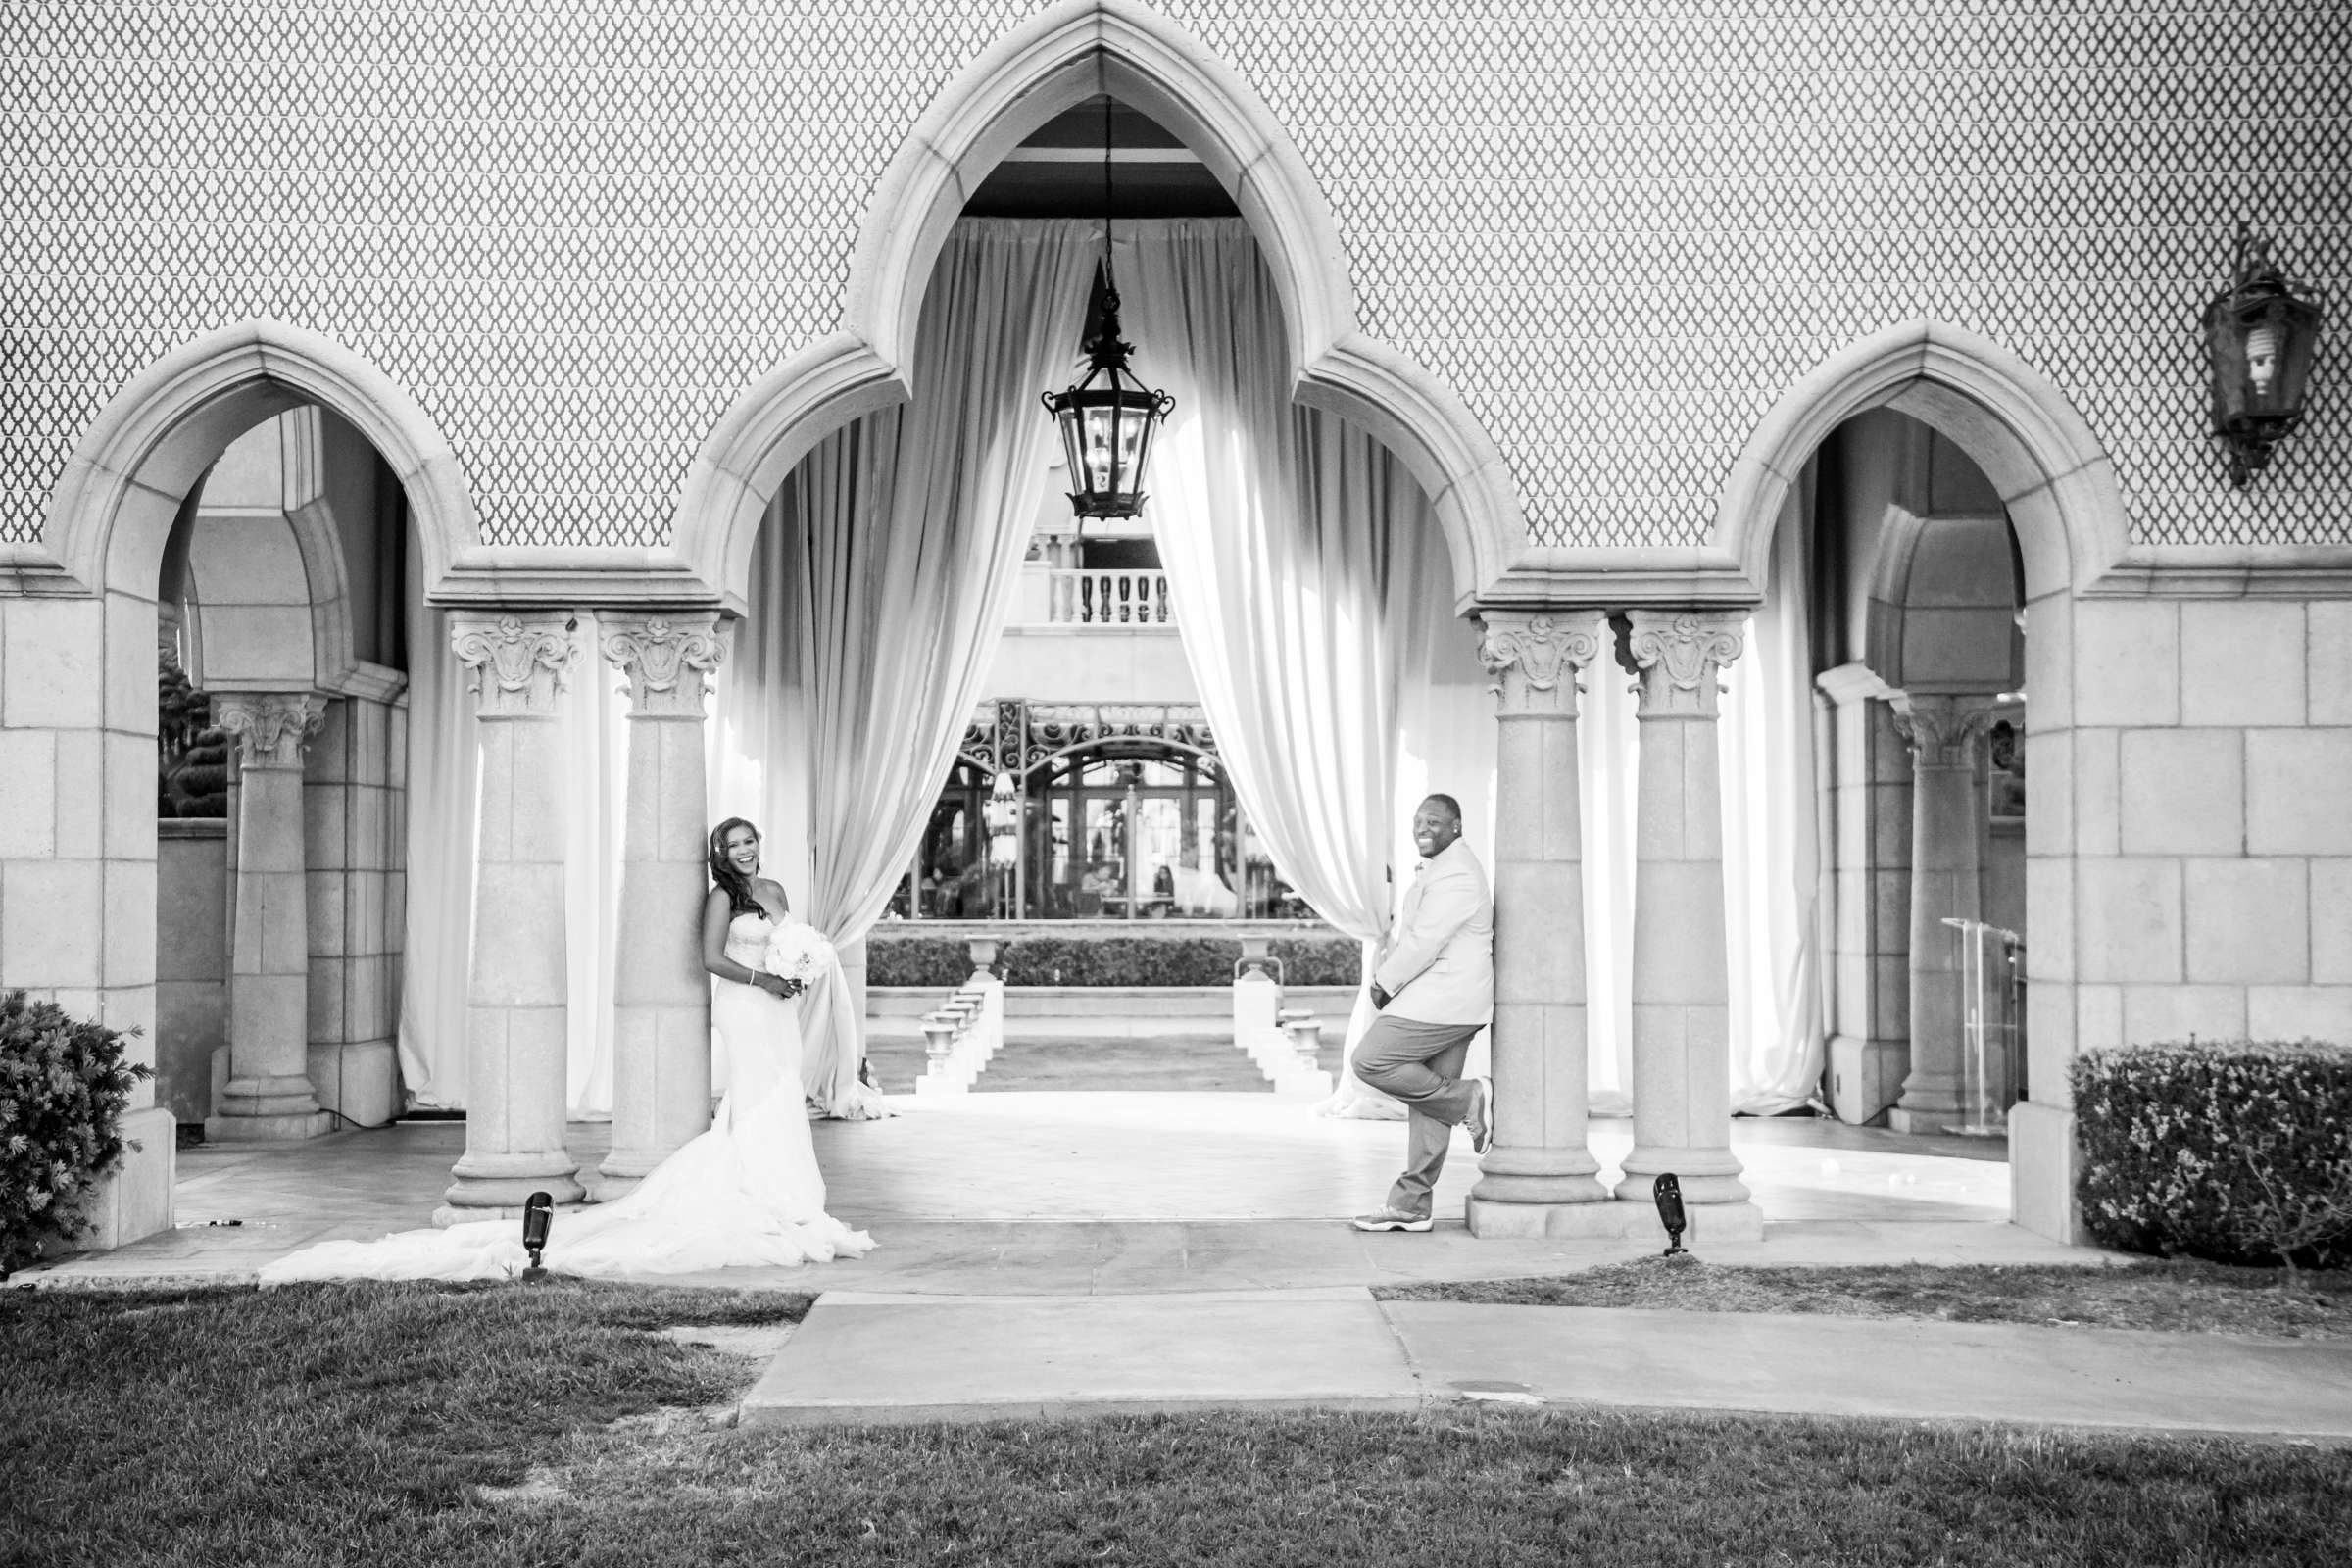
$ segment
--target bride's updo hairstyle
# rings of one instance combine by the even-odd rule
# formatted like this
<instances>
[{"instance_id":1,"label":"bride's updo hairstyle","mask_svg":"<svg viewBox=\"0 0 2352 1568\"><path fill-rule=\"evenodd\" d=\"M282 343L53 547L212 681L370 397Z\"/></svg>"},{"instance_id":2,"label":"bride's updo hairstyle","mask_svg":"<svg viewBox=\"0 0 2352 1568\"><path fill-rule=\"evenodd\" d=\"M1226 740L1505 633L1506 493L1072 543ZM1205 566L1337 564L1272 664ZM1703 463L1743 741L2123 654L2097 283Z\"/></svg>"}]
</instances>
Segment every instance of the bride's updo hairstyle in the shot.
<instances>
[{"instance_id":1,"label":"bride's updo hairstyle","mask_svg":"<svg viewBox=\"0 0 2352 1568\"><path fill-rule=\"evenodd\" d=\"M741 817L730 817L717 825L710 836L707 862L713 884L728 895L731 914L754 913L765 914L765 910L755 896L749 879L734 866L727 855L725 845L729 834L738 827L750 830L755 840L759 842L760 834L755 825Z\"/></svg>"}]
</instances>

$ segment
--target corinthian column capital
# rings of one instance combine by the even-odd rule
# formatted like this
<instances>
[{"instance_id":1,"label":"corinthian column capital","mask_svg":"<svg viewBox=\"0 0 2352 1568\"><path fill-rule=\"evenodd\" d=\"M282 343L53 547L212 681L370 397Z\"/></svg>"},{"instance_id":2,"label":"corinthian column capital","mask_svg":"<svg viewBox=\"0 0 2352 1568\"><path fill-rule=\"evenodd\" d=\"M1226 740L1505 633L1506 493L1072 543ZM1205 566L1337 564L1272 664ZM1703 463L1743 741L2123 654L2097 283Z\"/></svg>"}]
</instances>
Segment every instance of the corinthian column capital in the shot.
<instances>
[{"instance_id":1,"label":"corinthian column capital","mask_svg":"<svg viewBox=\"0 0 2352 1568\"><path fill-rule=\"evenodd\" d=\"M1491 689L1497 699L1499 718L1542 716L1576 717L1579 687L1578 673L1597 657L1601 646L1602 612L1592 610L1529 612L1483 609L1478 613L1483 627L1479 649L1480 662L1495 680Z\"/></svg>"},{"instance_id":2,"label":"corinthian column capital","mask_svg":"<svg viewBox=\"0 0 2352 1568\"><path fill-rule=\"evenodd\" d=\"M628 677L633 716L703 718L707 677L722 661L715 612L692 612L649 616L600 612L603 656Z\"/></svg>"},{"instance_id":3,"label":"corinthian column capital","mask_svg":"<svg viewBox=\"0 0 2352 1568\"><path fill-rule=\"evenodd\" d=\"M563 612L523 614L490 612L461 612L451 615L452 650L470 672L469 688L478 698L477 715L484 718L553 718L565 672L579 653L567 627L571 616Z\"/></svg>"},{"instance_id":4,"label":"corinthian column capital","mask_svg":"<svg viewBox=\"0 0 2352 1568\"><path fill-rule=\"evenodd\" d=\"M303 768L305 745L322 726L327 699L315 693L214 693L212 700L215 724L237 740L240 767Z\"/></svg>"},{"instance_id":5,"label":"corinthian column capital","mask_svg":"<svg viewBox=\"0 0 2352 1568\"><path fill-rule=\"evenodd\" d=\"M1991 696L1895 693L1891 700L1894 721L1906 743L1918 767L1974 768L1977 749L1988 734L1995 701Z\"/></svg>"},{"instance_id":6,"label":"corinthian column capital","mask_svg":"<svg viewBox=\"0 0 2352 1568\"><path fill-rule=\"evenodd\" d=\"M1715 717L1718 711L1719 674L1742 653L1746 611L1649 610L1637 608L1626 612L1629 626L1624 635L1624 653L1638 671L1639 717Z\"/></svg>"}]
</instances>

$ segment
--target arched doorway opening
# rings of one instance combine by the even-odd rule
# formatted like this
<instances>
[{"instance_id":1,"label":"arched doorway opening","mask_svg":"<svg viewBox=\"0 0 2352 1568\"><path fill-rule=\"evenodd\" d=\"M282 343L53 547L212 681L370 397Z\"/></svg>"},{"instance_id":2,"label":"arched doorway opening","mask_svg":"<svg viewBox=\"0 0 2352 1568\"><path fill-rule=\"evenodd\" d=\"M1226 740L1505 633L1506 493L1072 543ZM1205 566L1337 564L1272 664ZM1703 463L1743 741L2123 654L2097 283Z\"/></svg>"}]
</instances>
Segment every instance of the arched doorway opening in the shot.
<instances>
[{"instance_id":1,"label":"arched doorway opening","mask_svg":"<svg viewBox=\"0 0 2352 1568\"><path fill-rule=\"evenodd\" d=\"M2022 746L2003 745L2011 765L1995 770L1989 742L1995 724L2021 725L1999 693L1967 751L1988 827L1998 805L2018 808L2024 850L2023 936L2027 934L2022 1099L2007 1115L2015 1221L2045 1236L2070 1236L2074 1149L2065 1074L2077 1032L2073 955L2075 824L2073 802L2030 782L2071 778L2074 714L2073 626L2077 594L2124 558L2128 522L2110 464L2086 424L2055 387L2002 346L1943 324L1915 322L1892 328L1835 357L1783 398L1751 438L1720 502L1714 542L1759 589L1800 478L1834 433L1876 409L1904 415L1966 462L1947 470L1965 489L1981 478L1985 493L1958 507L1946 569L1920 576L1914 537L1910 571L1879 580L1876 606L1863 601L1862 650L1884 660L1926 652L1912 637L1947 611L1975 629L1943 654L1973 667L1957 684L1973 692L1987 681L2004 638L1992 630L2005 610L2023 638L2008 654L2022 670ZM1907 942L1899 966L1874 948L1875 980L1836 992L1871 996L1872 1028L1911 1027L1910 997L1899 1009L1890 1001L1897 972L1907 991L1913 943ZM2014 547L2007 606L1985 591L1995 505ZM1896 735L1873 745L1872 787L1899 797L1908 765ZM1843 938L1849 977L1859 946L1877 939L1849 920ZM1886 1072L1873 1076L1860 1051L1852 1055L1870 1098L1884 1098ZM2013 899L2014 891L1979 876L1980 894ZM1913 603L1912 580L1941 588L1916 597L1953 604ZM1866 703L1881 696L1864 681L1851 700ZM1891 807L1862 819L1890 822ZM1880 846L1867 852L1882 863L1892 856ZM1871 861L1839 871L1888 869ZM1852 897L1837 906L1859 912ZM1888 599L1900 576L1900 603Z\"/></svg>"},{"instance_id":2,"label":"arched doorway opening","mask_svg":"<svg viewBox=\"0 0 2352 1568\"><path fill-rule=\"evenodd\" d=\"M404 913L405 672L417 581L473 537L471 515L447 447L404 391L337 344L303 330L261 322L233 327L172 354L124 388L94 422L52 499L42 543L57 564L59 612L88 618L101 659L60 674L59 754L90 754L88 788L60 803L60 820L92 849L89 923L75 935L99 955L95 1009L107 1023L143 1029L135 1050L164 1071L126 1134L141 1144L113 1188L110 1244L169 1225L175 1126L210 1124L212 1135L278 1142L395 1114ZM170 705L172 771L158 740ZM85 868L60 855L59 877Z\"/></svg>"},{"instance_id":3,"label":"arched doorway opening","mask_svg":"<svg viewBox=\"0 0 2352 1568\"><path fill-rule=\"evenodd\" d=\"M1175 39L1164 24L1136 7L1115 3L1057 8L1017 50L993 51L923 124L961 147L953 185L937 180L938 143L911 152L884 184L898 217L886 232L870 228L859 258L883 268L883 276L860 274L852 283L849 330L746 397L699 465L679 532L682 553L711 562L742 612L733 678L749 680L740 650L773 619L761 612L753 556L778 536L772 513L764 538L751 512L775 496L801 508L850 457L872 442L871 426L907 390L914 367L888 364L883 349L907 344L919 360L921 333L914 323L931 305L906 274L960 243L955 223L1018 221L986 212L967 217L966 196L990 188L984 170L1051 168L1054 122L1065 115L1099 135L1102 99L1160 147L1182 156L1250 254L1249 264L1272 278L1264 349L1281 371L1271 400L1280 417L1320 418L1336 439L1354 443L1399 494L1408 488L1430 520L1426 538L1443 553L1434 571L1417 561L1409 576L1438 595L1444 619L1466 598L1481 569L1498 570L1521 532L1504 466L1453 399L1356 334L1343 271L1328 265L1336 251L1307 251L1298 241L1329 230L1320 199L1269 138L1273 123L1245 88L1202 66L1203 55ZM1102 856L1104 866L1087 865L1098 886L1065 888L1071 906L1091 892L1101 911L1131 919L1155 908L1185 906L1181 884L1197 870L1217 895L1194 901L1205 911L1228 900L1238 913L1250 892L1242 849L1253 811L1245 809L1222 831L1233 848L1207 851L1234 860L1231 870L1185 865L1182 833L1173 837L1175 864L1146 868L1140 849ZM1064 560L1053 554L1081 542L1044 543L1037 565L1102 580L1110 594L1088 599L1086 580L1067 599L1086 613L1068 617L1081 630L1108 623L1174 630L1159 613L1118 615L1117 604L1137 605L1131 576L1154 572L1158 563ZM1394 848L1406 812L1386 810L1384 782L1380 841L1368 863L1348 868L1378 929L1412 861ZM1126 699L1199 701L1196 692L1054 693L980 686L972 694L1000 711L1005 701L1108 709ZM987 814L977 774L950 780L944 766L931 785L967 798L959 802L925 800L919 808L968 823ZM1020 417L1035 418L1035 392L1065 380L1081 334L1074 320L1051 372L1028 377ZM1044 221L1090 222L1101 202L1095 170L1081 163L1074 213ZM1464 629L1447 649L1465 688L1478 681L1471 635ZM903 908L920 907L921 878L903 862L894 868L893 891ZM1137 277L1122 260L1119 284L1128 297L1128 335L1141 334ZM1084 540L1085 553L1150 544L1145 538ZM1478 729L1486 716L1476 705L1454 702L1447 709ZM1041 798L1034 830L1051 841L1052 803ZM848 836L836 828L810 840L811 858ZM793 790L775 792L771 815L790 816ZM1311 750L1318 740L1314 723L1301 723L1297 739ZM1125 759L1138 765L1136 787L1144 791L1142 772L1165 760ZM1279 906L1283 896L1268 877L1262 902ZM1054 882L1049 852L1042 852L1040 881ZM966 833L964 856L968 871L980 835ZM1139 244L1131 222L1121 222L1120 245ZM1123 793L1114 760L1104 789ZM934 264L930 284L935 296L944 275ZM720 676L723 732L728 675ZM1107 822L1115 803L1105 797L1100 805ZM1075 671L1090 665L1083 657L1066 660ZM745 807L714 803L713 809L731 813ZM1031 835L1026 824L1011 834L1016 843ZM1104 873L1121 883L1114 891L1101 884ZM1491 833L1493 816L1472 806ZM1182 811L1174 799L1152 806ZM1145 823L1121 824L1122 838ZM936 899L939 867L929 869ZM1063 31L1074 17L1086 25Z\"/></svg>"}]
</instances>

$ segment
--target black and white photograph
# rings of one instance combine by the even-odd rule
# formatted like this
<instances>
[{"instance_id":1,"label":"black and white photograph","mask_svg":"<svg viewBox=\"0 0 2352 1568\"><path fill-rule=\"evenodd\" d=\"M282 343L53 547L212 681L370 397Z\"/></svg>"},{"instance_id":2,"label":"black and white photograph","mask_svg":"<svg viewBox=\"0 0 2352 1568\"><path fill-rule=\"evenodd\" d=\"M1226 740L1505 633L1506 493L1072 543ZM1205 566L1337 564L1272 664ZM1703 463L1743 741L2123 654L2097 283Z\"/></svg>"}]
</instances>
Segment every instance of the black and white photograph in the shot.
<instances>
[{"instance_id":1,"label":"black and white photograph","mask_svg":"<svg viewBox=\"0 0 2352 1568\"><path fill-rule=\"evenodd\" d=\"M1216 1566L2338 1565L2352 1515L2352 9L2323 0L9 0L0 35L0 1564Z\"/></svg>"}]
</instances>

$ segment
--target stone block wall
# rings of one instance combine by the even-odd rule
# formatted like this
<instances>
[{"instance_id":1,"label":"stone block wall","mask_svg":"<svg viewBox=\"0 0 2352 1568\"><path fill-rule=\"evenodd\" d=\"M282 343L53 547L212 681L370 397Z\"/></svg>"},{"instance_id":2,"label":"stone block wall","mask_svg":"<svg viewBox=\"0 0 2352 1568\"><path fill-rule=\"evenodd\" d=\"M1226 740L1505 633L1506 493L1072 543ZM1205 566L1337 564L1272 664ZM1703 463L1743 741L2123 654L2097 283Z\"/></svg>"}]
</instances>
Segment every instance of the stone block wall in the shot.
<instances>
[{"instance_id":1,"label":"stone block wall","mask_svg":"<svg viewBox=\"0 0 2352 1568\"><path fill-rule=\"evenodd\" d=\"M165 821L159 826L157 963L157 1102L181 1124L200 1124L213 1113L213 1054L226 1045L229 910L226 821L215 818Z\"/></svg>"},{"instance_id":2,"label":"stone block wall","mask_svg":"<svg viewBox=\"0 0 2352 1568\"><path fill-rule=\"evenodd\" d=\"M2322 1037L2352 1043L2352 972L2336 950L2352 916L2345 895L2352 866L2352 704L2340 681L2352 637L2352 603L2261 601L2096 602L2077 604L2072 849L2075 856L2076 1049L2198 1036Z\"/></svg>"},{"instance_id":3,"label":"stone block wall","mask_svg":"<svg viewBox=\"0 0 2352 1568\"><path fill-rule=\"evenodd\" d=\"M1836 918L1829 960L1834 977L1829 1051L1830 1099L1841 1121L1860 1123L1877 1121L1898 1097L1909 1066L1909 962L1911 900L1912 765L1880 683L1858 664L1822 675L1820 683L1833 702L1834 772L1825 784L1832 792Z\"/></svg>"},{"instance_id":4,"label":"stone block wall","mask_svg":"<svg viewBox=\"0 0 2352 1568\"><path fill-rule=\"evenodd\" d=\"M377 1125L396 1116L402 1104L396 1053L405 910L407 710L405 697L349 696L329 704L324 723L308 754L304 788L309 932L308 1070L321 1105L360 1125Z\"/></svg>"},{"instance_id":5,"label":"stone block wall","mask_svg":"<svg viewBox=\"0 0 2352 1568\"><path fill-rule=\"evenodd\" d=\"M2029 635L2038 655L2029 716L2028 877L2034 921L2029 944L2030 1104L2019 1106L2012 1134L2020 1221L2047 1234L2074 1237L2069 1062L2082 1050L2190 1037L2320 1038L2352 1044L2352 602L2285 599L2078 600L2055 595L2029 608Z\"/></svg>"}]
</instances>

